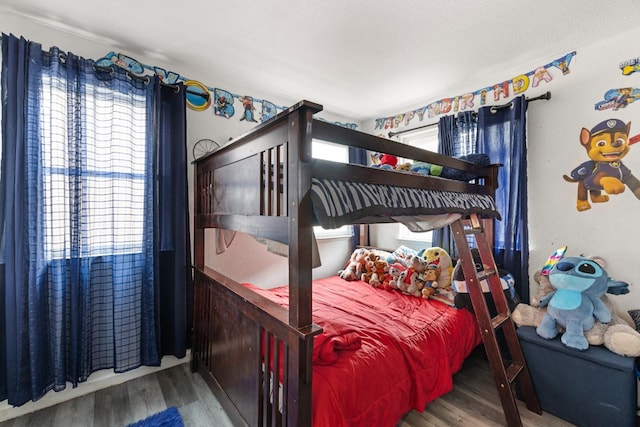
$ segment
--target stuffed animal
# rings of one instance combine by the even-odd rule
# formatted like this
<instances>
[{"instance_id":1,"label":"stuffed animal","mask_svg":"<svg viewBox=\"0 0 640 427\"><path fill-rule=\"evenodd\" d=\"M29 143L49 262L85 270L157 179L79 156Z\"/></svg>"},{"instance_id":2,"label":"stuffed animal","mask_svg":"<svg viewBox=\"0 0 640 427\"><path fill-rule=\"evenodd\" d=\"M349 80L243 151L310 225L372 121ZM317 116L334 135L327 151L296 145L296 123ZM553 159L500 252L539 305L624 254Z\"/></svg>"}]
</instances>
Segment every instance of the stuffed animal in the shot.
<instances>
[{"instance_id":1,"label":"stuffed animal","mask_svg":"<svg viewBox=\"0 0 640 427\"><path fill-rule=\"evenodd\" d=\"M391 256L387 258L388 263L391 264L397 262L401 263L405 268L411 265L411 259L418 254L418 252L408 247L402 245L392 252Z\"/></svg>"},{"instance_id":2,"label":"stuffed animal","mask_svg":"<svg viewBox=\"0 0 640 427\"><path fill-rule=\"evenodd\" d=\"M420 275L426 271L428 265L429 265L425 259L421 257L416 255L417 256L411 256L409 259L408 267L413 268ZM433 264L436 265L438 264Z\"/></svg>"},{"instance_id":3,"label":"stuffed animal","mask_svg":"<svg viewBox=\"0 0 640 427\"><path fill-rule=\"evenodd\" d=\"M467 287L461 262L458 260L452 274L452 287L455 292L454 299L454 305L458 308L466 308L472 312L474 311L470 296ZM517 306L517 297L515 293L513 276L506 270L498 268L498 272L500 276L500 280L508 307L511 311ZM490 293L488 284L481 280L480 284L489 313L493 316L497 314L497 311L493 297ZM478 249L474 248L471 251L476 271L480 272L490 268L489 266L483 265Z\"/></svg>"},{"instance_id":4,"label":"stuffed animal","mask_svg":"<svg viewBox=\"0 0 640 427\"><path fill-rule=\"evenodd\" d=\"M590 345L603 345L612 352L626 357L640 357L640 333L620 317L613 301L605 294L600 298L612 314L611 320L608 324L596 321L592 328L584 332L585 337ZM518 304L512 314L512 318L518 327L527 326L538 327L547 311L547 307L540 307L539 302L554 291L548 276L539 271L534 272L534 279L539 285L538 293L531 300L531 305L522 303ZM603 261L595 261L600 263Z\"/></svg>"},{"instance_id":5,"label":"stuffed animal","mask_svg":"<svg viewBox=\"0 0 640 427\"><path fill-rule=\"evenodd\" d=\"M396 156L384 153L373 153L371 156L373 164L373 167L377 167L379 168L393 170L396 166L398 162L398 158Z\"/></svg>"},{"instance_id":6,"label":"stuffed animal","mask_svg":"<svg viewBox=\"0 0 640 427\"><path fill-rule=\"evenodd\" d=\"M380 255L370 252L365 258L365 270L362 274L360 280L369 284L374 287L377 287L383 283L384 277L386 271L388 266L387 262L380 257Z\"/></svg>"},{"instance_id":7,"label":"stuffed animal","mask_svg":"<svg viewBox=\"0 0 640 427\"><path fill-rule=\"evenodd\" d=\"M433 175L438 176L442 168L437 165L432 165L429 163L418 161L414 161L411 165L409 170L414 173L421 175Z\"/></svg>"},{"instance_id":8,"label":"stuffed animal","mask_svg":"<svg viewBox=\"0 0 640 427\"><path fill-rule=\"evenodd\" d=\"M352 254L349 261L343 270L338 271L338 276L345 280L351 281L360 279L365 269L365 259L369 252L366 248L356 248Z\"/></svg>"},{"instance_id":9,"label":"stuffed animal","mask_svg":"<svg viewBox=\"0 0 640 427\"><path fill-rule=\"evenodd\" d=\"M426 264L422 258L416 256L412 258L412 264L401 272L398 282L398 289L404 293L418 297L422 296L422 289L424 285L424 281L422 279L422 274L426 269Z\"/></svg>"},{"instance_id":10,"label":"stuffed animal","mask_svg":"<svg viewBox=\"0 0 640 427\"><path fill-rule=\"evenodd\" d=\"M590 346L584 332L592 328L598 319L601 323L609 323L612 319L612 314L601 298L611 287L620 293L628 293L628 284L611 279L604 268L593 259L581 257L564 257L554 265L549 274L549 281L555 290L539 301L539 306L547 306L547 312L542 318L539 325L536 329L537 334L546 339L554 339L558 334L558 325L565 329L560 340L568 347L578 350L585 350Z\"/></svg>"},{"instance_id":11,"label":"stuffed animal","mask_svg":"<svg viewBox=\"0 0 640 427\"><path fill-rule=\"evenodd\" d=\"M399 283L402 279L401 274L406 268L404 265L398 262L389 265L388 273L390 277L388 284L393 289L399 289Z\"/></svg>"},{"instance_id":12,"label":"stuffed animal","mask_svg":"<svg viewBox=\"0 0 640 427\"><path fill-rule=\"evenodd\" d=\"M400 171L406 172L410 172L412 164L407 162L403 162L405 163L400 163L396 165L395 170Z\"/></svg>"},{"instance_id":13,"label":"stuffed animal","mask_svg":"<svg viewBox=\"0 0 640 427\"><path fill-rule=\"evenodd\" d=\"M390 291L394 290L394 288L390 284L393 279L393 277L390 273L392 266L385 262L385 270L383 274L380 282L377 286L378 290L379 289Z\"/></svg>"},{"instance_id":14,"label":"stuffed animal","mask_svg":"<svg viewBox=\"0 0 640 427\"><path fill-rule=\"evenodd\" d=\"M432 264L427 266L427 267L423 274L423 278L424 284L421 292L423 298L427 299L436 293L438 285L437 280L440 273L440 267L434 264Z\"/></svg>"},{"instance_id":15,"label":"stuffed animal","mask_svg":"<svg viewBox=\"0 0 640 427\"><path fill-rule=\"evenodd\" d=\"M440 247L431 247L419 252L419 256L423 257L426 261L426 265L437 265L440 269L440 273L437 280L438 286L436 287L445 288L449 288L451 285L451 280L453 269L453 263L451 258L447 251Z\"/></svg>"},{"instance_id":16,"label":"stuffed animal","mask_svg":"<svg viewBox=\"0 0 640 427\"><path fill-rule=\"evenodd\" d=\"M404 293L410 295L417 297L419 297L423 294L421 293L424 283L420 279L420 275L411 267L404 270L401 274L400 279L398 282L398 289Z\"/></svg>"}]
</instances>

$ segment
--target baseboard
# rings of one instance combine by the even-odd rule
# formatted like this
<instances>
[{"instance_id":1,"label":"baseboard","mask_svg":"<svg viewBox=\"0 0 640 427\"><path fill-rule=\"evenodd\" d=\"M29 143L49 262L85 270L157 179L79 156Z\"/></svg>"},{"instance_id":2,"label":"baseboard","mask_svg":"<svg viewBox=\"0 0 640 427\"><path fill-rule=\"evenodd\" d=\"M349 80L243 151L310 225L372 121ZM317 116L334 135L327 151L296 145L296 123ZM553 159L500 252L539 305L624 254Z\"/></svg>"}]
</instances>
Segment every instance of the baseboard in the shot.
<instances>
[{"instance_id":1,"label":"baseboard","mask_svg":"<svg viewBox=\"0 0 640 427\"><path fill-rule=\"evenodd\" d=\"M173 356L164 356L161 361L161 366L156 367L144 366L124 373L118 374L114 373L113 370L103 370L92 373L86 381L79 384L74 389L69 383L65 390L59 392L51 391L40 399L34 402L30 402L18 407L14 407L8 404L6 400L0 403L0 422L1 422L33 412L82 396L153 373L158 371L189 362L191 358L189 349L184 358L179 359Z\"/></svg>"}]
</instances>

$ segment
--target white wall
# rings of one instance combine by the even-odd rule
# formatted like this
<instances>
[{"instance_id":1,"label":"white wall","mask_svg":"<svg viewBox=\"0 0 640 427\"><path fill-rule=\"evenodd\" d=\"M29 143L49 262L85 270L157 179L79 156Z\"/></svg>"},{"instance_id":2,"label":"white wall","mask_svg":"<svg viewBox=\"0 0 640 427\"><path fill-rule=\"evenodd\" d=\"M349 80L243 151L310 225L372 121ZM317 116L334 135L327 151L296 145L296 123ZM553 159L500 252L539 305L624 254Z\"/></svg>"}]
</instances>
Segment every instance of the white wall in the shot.
<instances>
[{"instance_id":1,"label":"white wall","mask_svg":"<svg viewBox=\"0 0 640 427\"><path fill-rule=\"evenodd\" d=\"M611 196L608 203L592 204L592 210L579 213L576 208L576 195L577 185L565 182L562 176L589 158L578 140L582 127L589 129L606 119L615 118L632 123L631 135L640 134L640 100L629 105L625 109L596 111L594 105L603 99L606 91L613 88L629 87L640 88L640 72L623 77L619 67L620 62L640 56L637 46L640 39L640 30L605 39L597 44L576 47L576 53L570 64L570 73L564 76L558 72L553 74L554 79L526 92L526 96L536 96L548 90L552 92L552 100L531 102L528 109L529 224L530 242L530 275L542 266L549 255L557 248L568 245L568 255L601 255L607 263L607 271L611 277L631 283L631 292L627 295L613 297L620 309L626 310L640 308L640 271L637 264L640 250L636 245L640 237L640 201L627 189L623 194ZM488 85L506 80L563 56L568 52L549 52L549 57L537 63L523 64L518 70L509 70L484 83ZM640 177L640 145L633 145L624 162L636 176ZM371 133L378 133L373 118L362 126ZM423 105L459 93L444 93L435 100L425 100ZM537 283L530 283L532 295L537 292ZM413 121L411 127L428 123L427 119L421 123ZM388 111L389 117L405 111ZM472 88L461 86L460 93ZM407 106L406 112L420 106Z\"/></svg>"}]
</instances>

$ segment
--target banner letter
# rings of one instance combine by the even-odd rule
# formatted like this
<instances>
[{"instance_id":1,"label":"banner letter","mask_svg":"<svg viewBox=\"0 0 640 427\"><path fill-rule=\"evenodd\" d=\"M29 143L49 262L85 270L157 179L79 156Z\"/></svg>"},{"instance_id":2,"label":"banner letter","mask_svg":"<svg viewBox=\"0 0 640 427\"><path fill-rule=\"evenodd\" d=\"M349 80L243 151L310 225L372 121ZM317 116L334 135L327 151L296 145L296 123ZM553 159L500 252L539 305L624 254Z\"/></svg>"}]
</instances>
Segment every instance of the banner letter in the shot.
<instances>
[{"instance_id":1,"label":"banner letter","mask_svg":"<svg viewBox=\"0 0 640 427\"><path fill-rule=\"evenodd\" d=\"M523 74L515 77L512 79L512 83L514 94L517 94L525 92L528 89L529 85L529 80L528 76Z\"/></svg>"}]
</instances>

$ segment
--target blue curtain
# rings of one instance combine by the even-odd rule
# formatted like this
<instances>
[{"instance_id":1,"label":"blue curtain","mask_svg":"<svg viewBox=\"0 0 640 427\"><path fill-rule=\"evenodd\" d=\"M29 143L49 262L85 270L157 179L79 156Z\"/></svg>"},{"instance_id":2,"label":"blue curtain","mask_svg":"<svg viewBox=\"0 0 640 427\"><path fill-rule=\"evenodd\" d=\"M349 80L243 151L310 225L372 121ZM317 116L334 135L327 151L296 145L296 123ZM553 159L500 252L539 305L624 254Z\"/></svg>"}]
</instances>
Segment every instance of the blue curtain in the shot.
<instances>
[{"instance_id":1,"label":"blue curtain","mask_svg":"<svg viewBox=\"0 0 640 427\"><path fill-rule=\"evenodd\" d=\"M97 68L94 62L54 48L45 53L39 44L2 34L2 167L0 179L0 255L4 271L0 271L0 297L4 310L0 317L0 398L15 406L42 397L48 390L63 390L68 382L75 386L96 370L110 368L119 373L143 365L159 365L162 354L184 355L188 342L190 275L186 273L189 253L186 178L184 92L182 87L163 88L157 78L135 78L118 68Z\"/></svg>"},{"instance_id":2,"label":"blue curtain","mask_svg":"<svg viewBox=\"0 0 640 427\"><path fill-rule=\"evenodd\" d=\"M527 160L526 137L526 121L527 99L522 95L513 99L511 103L504 107L483 107L478 112L478 152L488 154L492 162L502 164L498 178L499 187L496 192L496 203L502 217L502 221L495 221L494 238L495 255L497 264L512 273L516 280L516 289L522 301L529 302L529 288L528 265L529 252L528 246L527 203Z\"/></svg>"},{"instance_id":3,"label":"blue curtain","mask_svg":"<svg viewBox=\"0 0 640 427\"><path fill-rule=\"evenodd\" d=\"M186 134L186 101L184 85L171 86L156 84L156 99L158 103L156 110L159 130L157 144L159 149L158 166L159 224L158 229L160 244L156 275L158 289L159 319L158 324L162 355L171 355L181 358L186 356L186 348L190 349L193 287L191 261L187 169Z\"/></svg>"},{"instance_id":4,"label":"blue curtain","mask_svg":"<svg viewBox=\"0 0 640 427\"><path fill-rule=\"evenodd\" d=\"M439 141L438 148L438 152L453 157L457 157L477 152L477 117L475 113L470 111L461 112L456 115L450 115L441 117L438 124L438 135ZM455 259L458 255L454 240L449 227L447 226L433 231L432 238L432 245L441 247L447 251Z\"/></svg>"}]
</instances>

